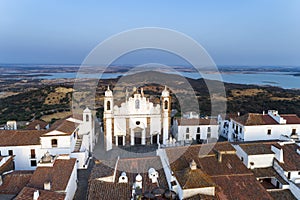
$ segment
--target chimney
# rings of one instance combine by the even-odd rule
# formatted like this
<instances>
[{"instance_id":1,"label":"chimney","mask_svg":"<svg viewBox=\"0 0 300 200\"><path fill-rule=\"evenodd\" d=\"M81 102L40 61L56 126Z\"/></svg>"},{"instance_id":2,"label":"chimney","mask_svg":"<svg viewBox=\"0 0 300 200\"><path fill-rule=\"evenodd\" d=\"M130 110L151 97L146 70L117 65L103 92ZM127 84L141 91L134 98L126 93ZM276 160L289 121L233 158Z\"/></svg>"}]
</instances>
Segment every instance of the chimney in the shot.
<instances>
[{"instance_id":1,"label":"chimney","mask_svg":"<svg viewBox=\"0 0 300 200\"><path fill-rule=\"evenodd\" d=\"M33 194L33 200L38 200L39 196L39 191L37 189Z\"/></svg>"},{"instance_id":2,"label":"chimney","mask_svg":"<svg viewBox=\"0 0 300 200\"><path fill-rule=\"evenodd\" d=\"M221 152L218 151L217 154L217 158L219 163L223 162L222 161L222 156Z\"/></svg>"},{"instance_id":3,"label":"chimney","mask_svg":"<svg viewBox=\"0 0 300 200\"><path fill-rule=\"evenodd\" d=\"M120 177L119 178L119 183L128 183L128 178L126 174L126 172L122 172Z\"/></svg>"},{"instance_id":4,"label":"chimney","mask_svg":"<svg viewBox=\"0 0 300 200\"><path fill-rule=\"evenodd\" d=\"M240 116L240 112L237 112L237 116Z\"/></svg>"},{"instance_id":5,"label":"chimney","mask_svg":"<svg viewBox=\"0 0 300 200\"><path fill-rule=\"evenodd\" d=\"M197 169L197 165L195 161L193 159L192 162L190 164L190 169L192 170L196 170Z\"/></svg>"},{"instance_id":6,"label":"chimney","mask_svg":"<svg viewBox=\"0 0 300 200\"><path fill-rule=\"evenodd\" d=\"M46 182L44 184L44 190L51 190L51 185L50 181Z\"/></svg>"},{"instance_id":7,"label":"chimney","mask_svg":"<svg viewBox=\"0 0 300 200\"><path fill-rule=\"evenodd\" d=\"M136 177L135 188L138 188L142 189L142 177L139 173Z\"/></svg>"},{"instance_id":8,"label":"chimney","mask_svg":"<svg viewBox=\"0 0 300 200\"><path fill-rule=\"evenodd\" d=\"M264 109L262 114L265 115L265 112Z\"/></svg>"}]
</instances>

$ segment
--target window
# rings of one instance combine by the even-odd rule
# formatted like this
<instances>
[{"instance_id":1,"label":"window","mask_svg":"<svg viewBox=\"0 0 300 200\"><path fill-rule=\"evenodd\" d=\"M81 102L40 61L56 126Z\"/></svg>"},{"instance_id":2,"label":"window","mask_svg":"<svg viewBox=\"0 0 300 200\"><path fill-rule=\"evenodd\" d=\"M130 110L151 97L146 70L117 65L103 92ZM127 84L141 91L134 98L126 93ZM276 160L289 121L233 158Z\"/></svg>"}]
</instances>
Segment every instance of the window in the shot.
<instances>
[{"instance_id":1,"label":"window","mask_svg":"<svg viewBox=\"0 0 300 200\"><path fill-rule=\"evenodd\" d=\"M35 160L31 160L31 167L33 167L37 166L37 161Z\"/></svg>"},{"instance_id":2,"label":"window","mask_svg":"<svg viewBox=\"0 0 300 200\"><path fill-rule=\"evenodd\" d=\"M135 109L139 109L140 107L140 102L141 101L137 100L135 102Z\"/></svg>"},{"instance_id":3,"label":"window","mask_svg":"<svg viewBox=\"0 0 300 200\"><path fill-rule=\"evenodd\" d=\"M89 116L90 115L86 114L86 122L89 122Z\"/></svg>"},{"instance_id":4,"label":"window","mask_svg":"<svg viewBox=\"0 0 300 200\"><path fill-rule=\"evenodd\" d=\"M11 157L13 154L13 150L8 150L8 153Z\"/></svg>"},{"instance_id":5,"label":"window","mask_svg":"<svg viewBox=\"0 0 300 200\"><path fill-rule=\"evenodd\" d=\"M186 140L189 140L189 134L186 134Z\"/></svg>"},{"instance_id":6,"label":"window","mask_svg":"<svg viewBox=\"0 0 300 200\"><path fill-rule=\"evenodd\" d=\"M242 133L242 127L240 127L240 133Z\"/></svg>"},{"instance_id":7,"label":"window","mask_svg":"<svg viewBox=\"0 0 300 200\"><path fill-rule=\"evenodd\" d=\"M0 152L0 156L2 156L1 151Z\"/></svg>"},{"instance_id":8,"label":"window","mask_svg":"<svg viewBox=\"0 0 300 200\"><path fill-rule=\"evenodd\" d=\"M296 129L292 129L292 135L295 135L296 133Z\"/></svg>"},{"instance_id":9,"label":"window","mask_svg":"<svg viewBox=\"0 0 300 200\"><path fill-rule=\"evenodd\" d=\"M241 157L241 161L244 161L244 159L245 158Z\"/></svg>"},{"instance_id":10,"label":"window","mask_svg":"<svg viewBox=\"0 0 300 200\"><path fill-rule=\"evenodd\" d=\"M186 128L186 133L189 133L189 128Z\"/></svg>"},{"instance_id":11,"label":"window","mask_svg":"<svg viewBox=\"0 0 300 200\"><path fill-rule=\"evenodd\" d=\"M136 125L140 125L140 121L136 121Z\"/></svg>"},{"instance_id":12,"label":"window","mask_svg":"<svg viewBox=\"0 0 300 200\"><path fill-rule=\"evenodd\" d=\"M168 109L168 101L166 99L164 102L164 109Z\"/></svg>"},{"instance_id":13,"label":"window","mask_svg":"<svg viewBox=\"0 0 300 200\"><path fill-rule=\"evenodd\" d=\"M270 135L271 135L271 129L268 129L267 134Z\"/></svg>"},{"instance_id":14,"label":"window","mask_svg":"<svg viewBox=\"0 0 300 200\"><path fill-rule=\"evenodd\" d=\"M208 133L211 132L211 127L208 127L207 130Z\"/></svg>"},{"instance_id":15,"label":"window","mask_svg":"<svg viewBox=\"0 0 300 200\"><path fill-rule=\"evenodd\" d=\"M52 139L51 141L52 147L57 147L58 141L57 143L57 139Z\"/></svg>"},{"instance_id":16,"label":"window","mask_svg":"<svg viewBox=\"0 0 300 200\"><path fill-rule=\"evenodd\" d=\"M111 105L110 101L107 101L107 110L111 110Z\"/></svg>"},{"instance_id":17,"label":"window","mask_svg":"<svg viewBox=\"0 0 300 200\"><path fill-rule=\"evenodd\" d=\"M292 178L291 177L291 172L288 172L288 179Z\"/></svg>"},{"instance_id":18,"label":"window","mask_svg":"<svg viewBox=\"0 0 300 200\"><path fill-rule=\"evenodd\" d=\"M197 133L200 133L200 127L197 128Z\"/></svg>"},{"instance_id":19,"label":"window","mask_svg":"<svg viewBox=\"0 0 300 200\"><path fill-rule=\"evenodd\" d=\"M31 157L31 159L36 158L35 149L31 149L30 159Z\"/></svg>"}]
</instances>

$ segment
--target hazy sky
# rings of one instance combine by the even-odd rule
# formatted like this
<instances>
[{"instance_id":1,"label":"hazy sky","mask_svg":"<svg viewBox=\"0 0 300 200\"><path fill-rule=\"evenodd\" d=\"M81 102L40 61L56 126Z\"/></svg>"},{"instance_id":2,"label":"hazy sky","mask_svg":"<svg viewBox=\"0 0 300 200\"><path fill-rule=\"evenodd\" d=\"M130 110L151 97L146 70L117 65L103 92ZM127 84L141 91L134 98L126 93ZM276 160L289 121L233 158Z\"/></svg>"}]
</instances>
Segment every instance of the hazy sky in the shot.
<instances>
[{"instance_id":1,"label":"hazy sky","mask_svg":"<svg viewBox=\"0 0 300 200\"><path fill-rule=\"evenodd\" d=\"M110 36L129 29L143 27L161 27L173 29L186 34L198 41L207 51L218 65L295 65L300 66L300 0L196 0L192 1L156 0L147 1L135 0L106 1L92 0L83 1L69 0L0 0L0 63L13 63L68 64L81 63L90 51L99 43ZM136 59L142 62L148 62L148 57L138 56L131 56L121 62L135 63ZM175 64L171 57L166 56L165 60L171 64Z\"/></svg>"}]
</instances>

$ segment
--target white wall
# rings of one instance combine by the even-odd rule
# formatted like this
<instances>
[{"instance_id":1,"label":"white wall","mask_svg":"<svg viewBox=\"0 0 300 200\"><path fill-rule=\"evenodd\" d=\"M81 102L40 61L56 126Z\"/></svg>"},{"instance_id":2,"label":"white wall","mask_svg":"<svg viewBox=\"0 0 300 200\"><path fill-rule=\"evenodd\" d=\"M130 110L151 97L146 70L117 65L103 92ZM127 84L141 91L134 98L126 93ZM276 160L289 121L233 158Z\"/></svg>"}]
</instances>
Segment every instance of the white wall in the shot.
<instances>
[{"instance_id":1,"label":"white wall","mask_svg":"<svg viewBox=\"0 0 300 200\"><path fill-rule=\"evenodd\" d=\"M77 189L77 164L75 163L72 173L69 179L69 181L67 185L66 190L65 189L66 195L65 200L73 200L75 193Z\"/></svg>"},{"instance_id":2,"label":"white wall","mask_svg":"<svg viewBox=\"0 0 300 200\"><path fill-rule=\"evenodd\" d=\"M183 192L183 198L188 198L195 195L200 194L208 195L213 196L215 195L215 187L206 187L202 188L188 189L184 189Z\"/></svg>"},{"instance_id":3,"label":"white wall","mask_svg":"<svg viewBox=\"0 0 300 200\"><path fill-rule=\"evenodd\" d=\"M240 127L242 127L242 132L240 132L240 128L238 128L239 136L240 140L245 141L266 140L272 140L279 139L281 135L286 135L290 136L292 132L292 129L296 129L296 132L299 133L300 131L300 125L298 124L286 124L266 125L262 125L244 126L241 124L231 119L231 123L229 127L229 134L231 134L234 132L235 128L233 130L232 125L232 123L239 126ZM271 134L269 135L267 134L269 129L271 129Z\"/></svg>"},{"instance_id":4,"label":"white wall","mask_svg":"<svg viewBox=\"0 0 300 200\"><path fill-rule=\"evenodd\" d=\"M33 167L32 168L30 160L36 160L36 162L38 162L44 154L47 151L44 151L40 149L40 145L33 145L31 146L14 146L0 147L1 154L2 156L7 155L8 155L8 150L13 150L13 155L15 155L14 159L15 165L15 170L35 170L37 166ZM35 149L36 158L35 159L31 159L31 149Z\"/></svg>"},{"instance_id":5,"label":"white wall","mask_svg":"<svg viewBox=\"0 0 300 200\"><path fill-rule=\"evenodd\" d=\"M260 154L258 155L249 155L248 157L247 168L261 168L272 167L274 158L276 156L273 154ZM249 164L252 163L251 162L255 164L253 165Z\"/></svg>"},{"instance_id":6,"label":"white wall","mask_svg":"<svg viewBox=\"0 0 300 200\"><path fill-rule=\"evenodd\" d=\"M71 153L70 157L72 158L76 158L78 163L78 165L77 163L78 169L85 169L89 166L86 166L87 162L87 161L89 158L89 154L87 150L83 152L75 152Z\"/></svg>"},{"instance_id":7,"label":"white wall","mask_svg":"<svg viewBox=\"0 0 300 200\"><path fill-rule=\"evenodd\" d=\"M248 165L249 161L248 163L248 156L244 150L238 145L233 145L233 146L236 150L236 155L241 159L239 160L244 160L242 161L244 165L248 168L249 168Z\"/></svg>"},{"instance_id":8,"label":"white wall","mask_svg":"<svg viewBox=\"0 0 300 200\"><path fill-rule=\"evenodd\" d=\"M236 154L242 161L244 165L248 168L253 168L251 169L257 168L273 167L273 161L275 157L275 154L263 154L253 155L249 155L238 145L233 145L233 146L236 150ZM253 165L249 164L253 161Z\"/></svg>"},{"instance_id":9,"label":"white wall","mask_svg":"<svg viewBox=\"0 0 300 200\"><path fill-rule=\"evenodd\" d=\"M211 138L218 138L218 125L193 125L183 126L179 125L175 130L177 129L178 131L177 135L177 141L187 140L186 139L186 134L189 134L189 140L193 140L192 139L196 140L196 135L199 134L200 134L200 139L206 140L207 138L208 131L207 131L209 126L211 129ZM200 128L200 133L197 133L197 130L199 126ZM189 128L189 133L186 133L186 129Z\"/></svg>"}]
</instances>

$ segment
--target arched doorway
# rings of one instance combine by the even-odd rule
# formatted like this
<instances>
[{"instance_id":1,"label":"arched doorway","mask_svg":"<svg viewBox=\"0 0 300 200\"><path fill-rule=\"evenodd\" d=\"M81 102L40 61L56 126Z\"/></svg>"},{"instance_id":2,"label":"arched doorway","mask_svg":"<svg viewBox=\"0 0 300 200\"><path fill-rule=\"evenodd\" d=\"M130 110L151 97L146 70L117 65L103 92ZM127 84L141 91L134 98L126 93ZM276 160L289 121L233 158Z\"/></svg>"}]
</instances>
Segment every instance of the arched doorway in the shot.
<instances>
[{"instance_id":1,"label":"arched doorway","mask_svg":"<svg viewBox=\"0 0 300 200\"><path fill-rule=\"evenodd\" d=\"M141 145L142 143L142 135L143 129L139 127L135 127L137 128L133 129L134 133L134 145Z\"/></svg>"}]
</instances>

